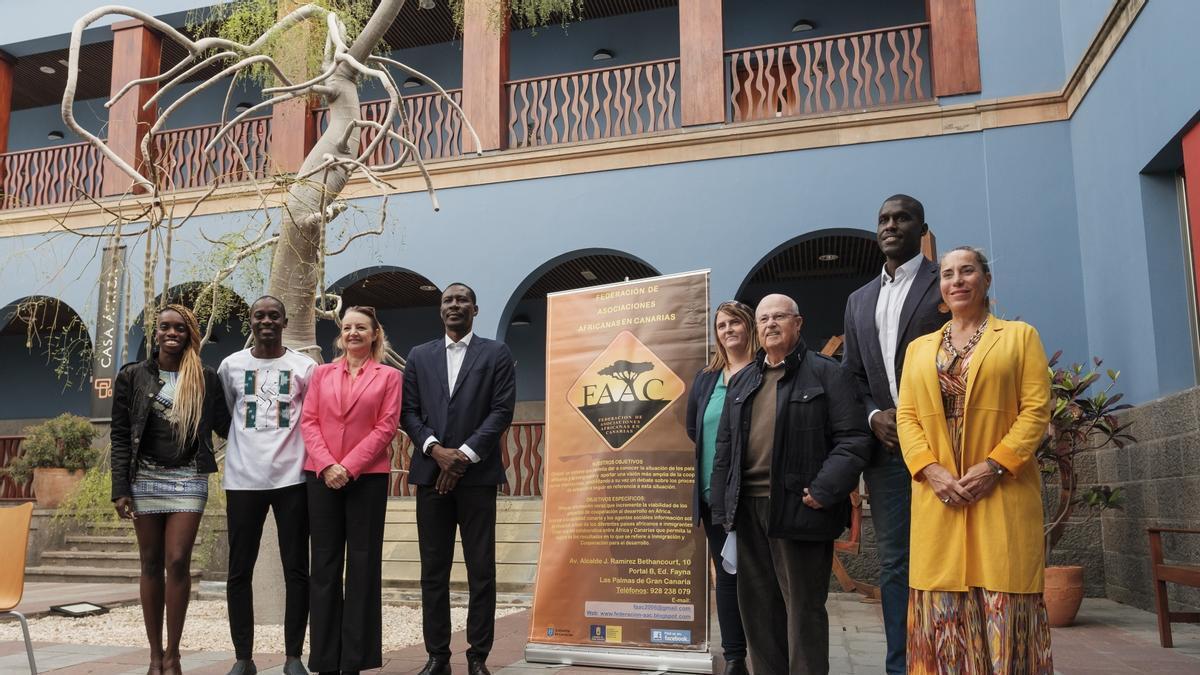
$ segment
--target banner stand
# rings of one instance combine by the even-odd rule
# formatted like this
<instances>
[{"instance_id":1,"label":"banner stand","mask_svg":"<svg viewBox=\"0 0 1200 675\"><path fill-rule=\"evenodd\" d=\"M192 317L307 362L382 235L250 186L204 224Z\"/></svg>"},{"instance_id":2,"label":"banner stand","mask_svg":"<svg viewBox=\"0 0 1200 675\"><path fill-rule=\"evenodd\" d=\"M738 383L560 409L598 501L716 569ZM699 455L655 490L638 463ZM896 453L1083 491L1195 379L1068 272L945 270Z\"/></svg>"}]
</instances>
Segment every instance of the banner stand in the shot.
<instances>
[{"instance_id":1,"label":"banner stand","mask_svg":"<svg viewBox=\"0 0 1200 675\"><path fill-rule=\"evenodd\" d=\"M650 671L680 673L698 673L709 675L713 672L713 661L711 653L628 648L589 648L585 646L540 644L531 642L525 645L525 661L531 663L606 667Z\"/></svg>"}]
</instances>

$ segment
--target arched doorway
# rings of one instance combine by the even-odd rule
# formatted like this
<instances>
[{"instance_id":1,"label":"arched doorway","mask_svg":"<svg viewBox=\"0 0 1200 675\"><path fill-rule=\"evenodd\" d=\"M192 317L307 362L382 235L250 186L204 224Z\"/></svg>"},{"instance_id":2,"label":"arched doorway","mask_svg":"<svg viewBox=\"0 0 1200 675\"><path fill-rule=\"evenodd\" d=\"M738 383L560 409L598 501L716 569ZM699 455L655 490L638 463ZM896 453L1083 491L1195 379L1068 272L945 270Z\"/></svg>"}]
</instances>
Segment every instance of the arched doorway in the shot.
<instances>
[{"instance_id":1,"label":"arched doorway","mask_svg":"<svg viewBox=\"0 0 1200 675\"><path fill-rule=\"evenodd\" d=\"M765 296L772 293L782 293L795 299L805 320L802 335L810 349L821 350L832 337L842 335L846 301L852 292L880 274L885 259L878 247L874 233L860 230L838 228L821 230L794 238L771 251L747 275L737 294L737 299L753 307Z\"/></svg>"},{"instance_id":2,"label":"arched doorway","mask_svg":"<svg viewBox=\"0 0 1200 675\"><path fill-rule=\"evenodd\" d=\"M212 331L201 351L202 363L216 369L224 358L245 348L249 333L247 300L226 286L219 286L216 295L216 318L212 323ZM206 282L193 281L178 284L156 299L155 308L170 304L180 304L196 312L202 335L208 330L208 319L212 315L214 303L209 299L211 284ZM126 352L131 360L144 360L147 356L147 342L144 330L144 309L131 322L127 335Z\"/></svg>"},{"instance_id":3,"label":"arched doorway","mask_svg":"<svg viewBox=\"0 0 1200 675\"><path fill-rule=\"evenodd\" d=\"M67 304L49 296L30 296L12 302L0 309L0 363L4 363L3 380L4 386L0 386L0 435L20 434L25 422L49 418L65 412L86 416L90 414L90 388L92 341L87 327L77 312Z\"/></svg>"},{"instance_id":4,"label":"arched doorway","mask_svg":"<svg viewBox=\"0 0 1200 675\"><path fill-rule=\"evenodd\" d=\"M436 338L443 333L438 311L440 300L440 289L423 275L408 269L391 266L377 266L358 270L330 285L329 292L341 296L343 308L357 305L374 307L393 350L403 358L412 347ZM337 326L329 321L319 321L316 334L325 362L334 358L334 345L337 335Z\"/></svg>"},{"instance_id":5,"label":"arched doorway","mask_svg":"<svg viewBox=\"0 0 1200 675\"><path fill-rule=\"evenodd\" d=\"M564 254L546 262L525 278L509 299L496 332L498 339L508 344L517 366L517 389L518 403L515 420L544 420L545 373L546 295L552 293L660 275L658 270L636 256L612 249L585 249Z\"/></svg>"}]
</instances>

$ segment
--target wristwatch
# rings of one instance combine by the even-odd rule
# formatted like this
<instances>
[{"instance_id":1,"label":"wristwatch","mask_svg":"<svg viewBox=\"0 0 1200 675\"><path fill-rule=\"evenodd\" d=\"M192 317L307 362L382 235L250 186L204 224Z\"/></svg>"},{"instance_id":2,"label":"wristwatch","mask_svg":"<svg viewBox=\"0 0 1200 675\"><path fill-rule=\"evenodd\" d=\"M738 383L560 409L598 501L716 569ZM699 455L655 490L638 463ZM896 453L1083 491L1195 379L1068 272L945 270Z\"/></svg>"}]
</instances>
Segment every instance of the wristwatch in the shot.
<instances>
[{"instance_id":1,"label":"wristwatch","mask_svg":"<svg viewBox=\"0 0 1200 675\"><path fill-rule=\"evenodd\" d=\"M1006 469L1002 465L996 461L990 458L985 460L986 462L992 470L993 474L998 477L1002 476L1006 473Z\"/></svg>"}]
</instances>

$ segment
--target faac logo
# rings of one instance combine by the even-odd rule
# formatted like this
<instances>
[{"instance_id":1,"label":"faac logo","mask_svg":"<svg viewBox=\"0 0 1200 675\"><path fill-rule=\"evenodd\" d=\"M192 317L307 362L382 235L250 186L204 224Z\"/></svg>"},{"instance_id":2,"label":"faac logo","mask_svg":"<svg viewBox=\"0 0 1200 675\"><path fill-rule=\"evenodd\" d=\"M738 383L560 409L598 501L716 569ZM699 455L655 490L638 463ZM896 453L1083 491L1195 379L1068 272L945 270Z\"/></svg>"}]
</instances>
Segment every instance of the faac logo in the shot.
<instances>
[{"instance_id":1,"label":"faac logo","mask_svg":"<svg viewBox=\"0 0 1200 675\"><path fill-rule=\"evenodd\" d=\"M685 391L685 382L665 365L656 355L629 331L624 331L617 336L583 373L568 392L568 401L592 426L613 451L619 450L635 437Z\"/></svg>"}]
</instances>

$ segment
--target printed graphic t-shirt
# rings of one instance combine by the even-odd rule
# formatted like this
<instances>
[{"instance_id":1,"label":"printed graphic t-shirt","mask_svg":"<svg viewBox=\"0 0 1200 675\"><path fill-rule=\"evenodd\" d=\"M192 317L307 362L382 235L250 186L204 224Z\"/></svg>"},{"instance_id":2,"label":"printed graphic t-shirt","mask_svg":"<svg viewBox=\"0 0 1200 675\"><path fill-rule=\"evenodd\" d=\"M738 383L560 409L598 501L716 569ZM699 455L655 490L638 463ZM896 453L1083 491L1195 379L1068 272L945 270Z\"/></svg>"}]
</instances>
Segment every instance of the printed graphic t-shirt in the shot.
<instances>
[{"instance_id":1,"label":"printed graphic t-shirt","mask_svg":"<svg viewBox=\"0 0 1200 675\"><path fill-rule=\"evenodd\" d=\"M316 364L311 358L290 349L277 359L259 359L252 356L250 349L245 349L225 358L218 370L232 418L226 453L223 487L228 490L261 490L285 487L302 483L305 452L300 426L303 399Z\"/></svg>"}]
</instances>

